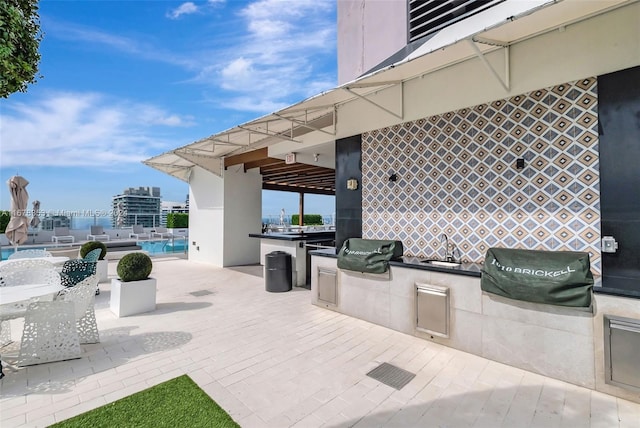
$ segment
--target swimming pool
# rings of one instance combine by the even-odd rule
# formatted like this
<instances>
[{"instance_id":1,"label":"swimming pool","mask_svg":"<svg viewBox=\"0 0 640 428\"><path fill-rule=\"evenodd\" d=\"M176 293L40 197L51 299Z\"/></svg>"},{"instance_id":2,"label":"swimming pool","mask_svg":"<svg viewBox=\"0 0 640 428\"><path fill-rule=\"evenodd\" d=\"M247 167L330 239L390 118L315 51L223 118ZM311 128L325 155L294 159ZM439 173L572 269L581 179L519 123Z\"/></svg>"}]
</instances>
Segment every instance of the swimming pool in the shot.
<instances>
[{"instance_id":1,"label":"swimming pool","mask_svg":"<svg viewBox=\"0 0 640 428\"><path fill-rule=\"evenodd\" d=\"M185 239L176 239L174 240L138 241L137 244L141 246L143 251L147 251L151 256L158 255L180 253L186 253L188 249L188 241ZM14 248L3 248L1 251L1 259L6 260L14 252ZM56 248L51 246L19 246L18 250L31 249L43 249L47 248L51 249ZM58 248L71 248L66 246Z\"/></svg>"},{"instance_id":2,"label":"swimming pool","mask_svg":"<svg viewBox=\"0 0 640 428\"><path fill-rule=\"evenodd\" d=\"M175 239L177 240L145 241L138 241L137 244L141 246L143 250L149 252L150 255L158 255L176 253L186 253L188 249L188 241L180 239L181 240Z\"/></svg>"}]
</instances>

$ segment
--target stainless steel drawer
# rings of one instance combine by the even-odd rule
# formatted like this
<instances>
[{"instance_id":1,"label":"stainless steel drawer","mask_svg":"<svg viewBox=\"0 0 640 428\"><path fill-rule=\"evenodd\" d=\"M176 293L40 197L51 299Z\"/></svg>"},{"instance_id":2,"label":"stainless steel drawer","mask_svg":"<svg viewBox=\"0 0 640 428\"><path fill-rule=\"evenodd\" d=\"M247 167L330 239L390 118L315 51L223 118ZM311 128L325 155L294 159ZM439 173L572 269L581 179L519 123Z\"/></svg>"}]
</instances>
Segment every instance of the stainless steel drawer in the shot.
<instances>
[{"instance_id":1,"label":"stainless steel drawer","mask_svg":"<svg viewBox=\"0 0 640 428\"><path fill-rule=\"evenodd\" d=\"M417 317L416 326L418 330L442 337L449 338L449 288L421 283L416 283L417 297L416 301L417 303L416 313Z\"/></svg>"},{"instance_id":2,"label":"stainless steel drawer","mask_svg":"<svg viewBox=\"0 0 640 428\"><path fill-rule=\"evenodd\" d=\"M640 320L604 315L605 365L605 382L614 385L636 392L640 391Z\"/></svg>"},{"instance_id":3,"label":"stainless steel drawer","mask_svg":"<svg viewBox=\"0 0 640 428\"><path fill-rule=\"evenodd\" d=\"M335 270L323 268L318 268L318 302L330 305L337 306L338 302L337 277L337 271Z\"/></svg>"}]
</instances>

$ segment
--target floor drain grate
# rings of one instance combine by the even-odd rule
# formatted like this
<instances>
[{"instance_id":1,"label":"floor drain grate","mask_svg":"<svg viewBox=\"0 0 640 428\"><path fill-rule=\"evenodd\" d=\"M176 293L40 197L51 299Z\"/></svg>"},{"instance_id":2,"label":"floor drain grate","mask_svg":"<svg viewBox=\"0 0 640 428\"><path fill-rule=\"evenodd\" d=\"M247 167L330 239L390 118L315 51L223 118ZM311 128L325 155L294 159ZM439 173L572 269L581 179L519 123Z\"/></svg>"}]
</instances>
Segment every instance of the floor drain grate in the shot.
<instances>
[{"instance_id":1,"label":"floor drain grate","mask_svg":"<svg viewBox=\"0 0 640 428\"><path fill-rule=\"evenodd\" d=\"M214 293L208 290L200 290L192 292L188 293L194 296L197 297L208 295L210 295Z\"/></svg>"},{"instance_id":2,"label":"floor drain grate","mask_svg":"<svg viewBox=\"0 0 640 428\"><path fill-rule=\"evenodd\" d=\"M416 375L412 373L390 364L386 363L383 363L366 374L366 375L385 384L398 390L402 388L412 380Z\"/></svg>"}]
</instances>

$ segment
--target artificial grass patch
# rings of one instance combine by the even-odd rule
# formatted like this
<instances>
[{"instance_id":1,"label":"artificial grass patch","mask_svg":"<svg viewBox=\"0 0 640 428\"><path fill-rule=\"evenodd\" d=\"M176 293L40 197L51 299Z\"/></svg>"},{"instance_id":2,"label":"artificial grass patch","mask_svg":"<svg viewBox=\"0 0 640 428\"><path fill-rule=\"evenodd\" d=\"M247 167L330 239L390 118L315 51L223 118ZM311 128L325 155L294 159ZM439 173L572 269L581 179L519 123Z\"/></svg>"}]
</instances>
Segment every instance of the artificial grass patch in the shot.
<instances>
[{"instance_id":1,"label":"artificial grass patch","mask_svg":"<svg viewBox=\"0 0 640 428\"><path fill-rule=\"evenodd\" d=\"M62 428L89 427L94 428L103 427L107 428L140 427L209 427L234 428L239 426L224 410L203 391L186 374L114 402L55 424L50 427Z\"/></svg>"}]
</instances>

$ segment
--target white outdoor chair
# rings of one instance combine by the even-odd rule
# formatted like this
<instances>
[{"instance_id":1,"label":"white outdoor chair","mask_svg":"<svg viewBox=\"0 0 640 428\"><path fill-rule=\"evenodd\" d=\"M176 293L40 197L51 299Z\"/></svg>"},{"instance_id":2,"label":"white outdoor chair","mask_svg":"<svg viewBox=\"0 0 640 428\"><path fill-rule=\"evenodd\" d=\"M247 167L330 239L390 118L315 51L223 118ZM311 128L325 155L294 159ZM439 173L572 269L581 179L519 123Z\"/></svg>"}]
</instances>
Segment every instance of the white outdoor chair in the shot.
<instances>
[{"instance_id":1,"label":"white outdoor chair","mask_svg":"<svg viewBox=\"0 0 640 428\"><path fill-rule=\"evenodd\" d=\"M99 332L97 326L95 314L95 292L98 285L99 279L97 275L91 275L72 287L66 288L59 293L54 301L69 301L74 303L74 313L80 344L99 343Z\"/></svg>"},{"instance_id":2,"label":"white outdoor chair","mask_svg":"<svg viewBox=\"0 0 640 428\"><path fill-rule=\"evenodd\" d=\"M73 301L57 300L49 302L34 302L29 304L25 316L25 320L20 349L17 362L18 366L24 366L80 358L82 353L79 340L74 309L75 304Z\"/></svg>"},{"instance_id":3,"label":"white outdoor chair","mask_svg":"<svg viewBox=\"0 0 640 428\"><path fill-rule=\"evenodd\" d=\"M65 242L74 243L75 239L73 235L70 235L68 227L54 227L54 233L52 237L52 242L61 243L61 242Z\"/></svg>"},{"instance_id":4,"label":"white outdoor chair","mask_svg":"<svg viewBox=\"0 0 640 428\"><path fill-rule=\"evenodd\" d=\"M109 235L104 233L104 231L103 226L91 226L90 230L90 234L87 235L87 240L91 240L95 241L97 239L102 239L107 241L111 240Z\"/></svg>"},{"instance_id":5,"label":"white outdoor chair","mask_svg":"<svg viewBox=\"0 0 640 428\"><path fill-rule=\"evenodd\" d=\"M151 236L152 238L158 236L156 237L163 238L169 238L169 239L174 237L174 234L170 232L167 231L169 230L165 227L158 227L152 232Z\"/></svg>"},{"instance_id":6,"label":"white outdoor chair","mask_svg":"<svg viewBox=\"0 0 640 428\"><path fill-rule=\"evenodd\" d=\"M99 280L96 275L89 276L73 287L62 290L52 302L35 302L28 305L25 316L25 321L18 361L18 366L24 366L71 359L80 358L82 353L80 343L99 343L99 335L94 310L95 296L95 290Z\"/></svg>"},{"instance_id":7,"label":"white outdoor chair","mask_svg":"<svg viewBox=\"0 0 640 428\"><path fill-rule=\"evenodd\" d=\"M0 320L0 348L5 346L8 344L12 343L11 333L11 329L10 327L11 325L9 320Z\"/></svg>"},{"instance_id":8,"label":"white outdoor chair","mask_svg":"<svg viewBox=\"0 0 640 428\"><path fill-rule=\"evenodd\" d=\"M7 259L10 260L21 259L36 258L47 257L51 257L52 255L51 253L45 250L39 249L27 249L18 251L17 251L9 255Z\"/></svg>"},{"instance_id":9,"label":"white outdoor chair","mask_svg":"<svg viewBox=\"0 0 640 428\"><path fill-rule=\"evenodd\" d=\"M149 239L150 235L149 234L144 232L144 229L142 225L133 225L132 232L129 234L129 238L134 238L139 240L142 239Z\"/></svg>"}]
</instances>

